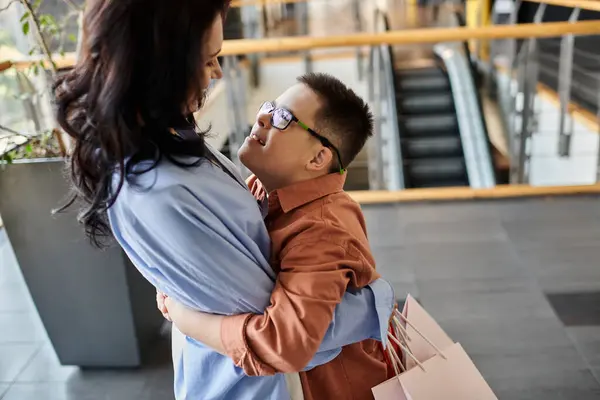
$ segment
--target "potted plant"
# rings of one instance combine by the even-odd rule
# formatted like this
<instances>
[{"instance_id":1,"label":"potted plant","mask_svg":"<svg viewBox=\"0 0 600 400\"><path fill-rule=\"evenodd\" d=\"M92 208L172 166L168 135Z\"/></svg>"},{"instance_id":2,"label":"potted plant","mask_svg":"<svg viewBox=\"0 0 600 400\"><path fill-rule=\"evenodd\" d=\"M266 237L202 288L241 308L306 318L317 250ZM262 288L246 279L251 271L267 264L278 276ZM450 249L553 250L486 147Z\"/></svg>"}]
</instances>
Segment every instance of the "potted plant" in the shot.
<instances>
[{"instance_id":1,"label":"potted plant","mask_svg":"<svg viewBox=\"0 0 600 400\"><path fill-rule=\"evenodd\" d=\"M31 3L27 0L19 0L10 2L13 8L21 4L23 14L19 17L23 34L34 36L34 51L44 55L26 71L10 71L14 88L26 89L24 93L12 93L10 85L3 93L11 98L9 103L21 102L27 118L16 118L10 126L0 124L0 214L29 290L49 337L62 364L86 367L138 367L143 357L143 351L159 332L164 319L156 309L154 288L140 275L117 244L101 251L88 243L78 222L76 212L70 209L63 213L52 213L68 199L70 188L65 172L65 162L68 144L60 130L53 126L48 84L58 72L53 57L65 35L55 18L43 12L41 2ZM62 0L70 8L79 6L69 0ZM0 122L5 121L8 114L2 113ZM0 94L2 85L2 72L0 72ZM23 128L33 129L23 133Z\"/></svg>"}]
</instances>

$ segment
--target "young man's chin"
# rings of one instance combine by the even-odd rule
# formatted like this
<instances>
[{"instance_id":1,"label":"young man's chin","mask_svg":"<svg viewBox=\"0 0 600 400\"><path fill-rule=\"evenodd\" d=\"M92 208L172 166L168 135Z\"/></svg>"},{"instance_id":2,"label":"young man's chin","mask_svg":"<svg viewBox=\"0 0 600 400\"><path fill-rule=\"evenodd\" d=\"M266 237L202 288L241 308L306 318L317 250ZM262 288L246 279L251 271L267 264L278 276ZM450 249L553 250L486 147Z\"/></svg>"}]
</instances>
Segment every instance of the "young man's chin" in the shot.
<instances>
[{"instance_id":1,"label":"young man's chin","mask_svg":"<svg viewBox=\"0 0 600 400\"><path fill-rule=\"evenodd\" d=\"M243 143L239 150L238 151L238 157L241 163L253 173L254 173L254 171L252 159L253 158L252 154L252 150L249 148L247 143Z\"/></svg>"}]
</instances>

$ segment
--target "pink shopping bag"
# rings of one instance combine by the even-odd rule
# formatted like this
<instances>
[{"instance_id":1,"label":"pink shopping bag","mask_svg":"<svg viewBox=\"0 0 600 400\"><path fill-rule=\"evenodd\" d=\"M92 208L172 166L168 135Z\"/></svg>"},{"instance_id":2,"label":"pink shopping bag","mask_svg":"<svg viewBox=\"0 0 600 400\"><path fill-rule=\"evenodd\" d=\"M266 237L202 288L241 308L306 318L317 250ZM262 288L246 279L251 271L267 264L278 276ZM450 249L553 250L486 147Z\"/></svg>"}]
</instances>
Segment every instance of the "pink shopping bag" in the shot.
<instances>
[{"instance_id":1,"label":"pink shopping bag","mask_svg":"<svg viewBox=\"0 0 600 400\"><path fill-rule=\"evenodd\" d=\"M373 388L374 400L498 400L460 344L454 343L443 351L444 358L440 355L435 355L421 364Z\"/></svg>"},{"instance_id":2,"label":"pink shopping bag","mask_svg":"<svg viewBox=\"0 0 600 400\"><path fill-rule=\"evenodd\" d=\"M482 400L496 400L496 397L460 344L454 343L437 323L413 297L408 295L402 314L396 310L390 325L389 340L386 347L397 376L373 388L373 393L376 400L435 400L439 399Z\"/></svg>"},{"instance_id":3,"label":"pink shopping bag","mask_svg":"<svg viewBox=\"0 0 600 400\"><path fill-rule=\"evenodd\" d=\"M434 356L436 352L433 346L424 339L427 338L438 347L442 349L451 346L454 342L446 333L426 310L411 296L411 295L407 295L402 314L410 324L406 324L405 320L400 320L400 323L405 327L407 335L411 339L408 343L411 352L419 362L423 362ZM414 359L406 358L407 369L412 369L415 365ZM417 334L415 327L420 331L422 335Z\"/></svg>"}]
</instances>

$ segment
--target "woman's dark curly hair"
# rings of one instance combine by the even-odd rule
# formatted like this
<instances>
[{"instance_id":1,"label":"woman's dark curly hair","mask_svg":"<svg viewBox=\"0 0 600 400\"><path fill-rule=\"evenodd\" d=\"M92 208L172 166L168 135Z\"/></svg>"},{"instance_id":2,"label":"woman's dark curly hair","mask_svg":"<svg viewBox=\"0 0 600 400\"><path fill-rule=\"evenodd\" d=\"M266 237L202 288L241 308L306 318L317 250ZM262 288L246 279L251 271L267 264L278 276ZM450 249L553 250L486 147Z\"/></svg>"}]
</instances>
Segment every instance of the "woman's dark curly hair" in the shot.
<instances>
[{"instance_id":1,"label":"woman's dark curly hair","mask_svg":"<svg viewBox=\"0 0 600 400\"><path fill-rule=\"evenodd\" d=\"M193 118L186 111L191 100L201 102L205 91L201 86L207 49L204 43L216 18L220 15L224 17L229 4L227 0L88 0L83 26L83 38L80 59L74 69L62 76L55 82L54 91L58 123L73 140L69 168L74 194L66 209L75 202L84 204L78 217L92 243L99 247L103 245L102 239L111 235L106 211L115 201L125 180L153 168L165 158L177 163L176 156L195 156L200 161L207 151L203 135L192 141L183 141L170 132L170 128L189 128L194 126ZM136 165L148 160L153 161L141 171ZM112 183L115 176L121 177L114 188ZM198 164L177 164L184 168Z\"/></svg>"}]
</instances>

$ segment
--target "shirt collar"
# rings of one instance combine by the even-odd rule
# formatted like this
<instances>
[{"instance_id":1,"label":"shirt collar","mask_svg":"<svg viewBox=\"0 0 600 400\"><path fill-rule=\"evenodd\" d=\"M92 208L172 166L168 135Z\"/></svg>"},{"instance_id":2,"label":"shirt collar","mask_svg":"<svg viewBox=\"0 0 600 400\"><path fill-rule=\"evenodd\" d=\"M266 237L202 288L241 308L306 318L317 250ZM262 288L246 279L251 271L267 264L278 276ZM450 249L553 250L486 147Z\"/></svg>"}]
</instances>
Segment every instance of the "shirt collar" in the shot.
<instances>
[{"instance_id":1,"label":"shirt collar","mask_svg":"<svg viewBox=\"0 0 600 400\"><path fill-rule=\"evenodd\" d=\"M276 190L269 194L270 203L278 202L283 212L286 213L294 209L331 194L337 193L343 191L343 187L346 179L346 171L342 174L338 173L331 173L317 178L304 181Z\"/></svg>"}]
</instances>

